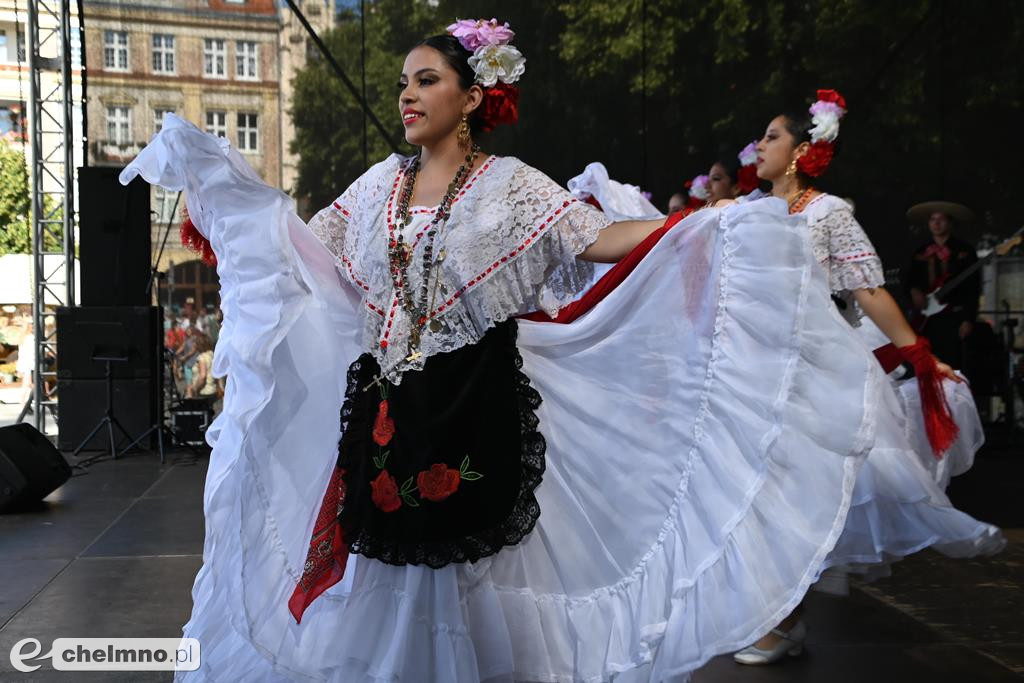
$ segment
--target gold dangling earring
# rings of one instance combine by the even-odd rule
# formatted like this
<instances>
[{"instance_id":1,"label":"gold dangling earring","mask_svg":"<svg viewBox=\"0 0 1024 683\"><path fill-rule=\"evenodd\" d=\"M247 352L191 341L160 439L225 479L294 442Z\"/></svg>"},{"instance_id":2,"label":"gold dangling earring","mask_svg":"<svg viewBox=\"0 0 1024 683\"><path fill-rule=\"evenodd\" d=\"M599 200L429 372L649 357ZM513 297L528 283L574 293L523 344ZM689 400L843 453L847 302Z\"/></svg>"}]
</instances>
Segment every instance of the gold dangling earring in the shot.
<instances>
[{"instance_id":1,"label":"gold dangling earring","mask_svg":"<svg viewBox=\"0 0 1024 683\"><path fill-rule=\"evenodd\" d=\"M458 144L462 151L467 152L470 150L472 141L470 128L468 122L468 117L464 114L458 126L457 133Z\"/></svg>"},{"instance_id":2,"label":"gold dangling earring","mask_svg":"<svg viewBox=\"0 0 1024 683\"><path fill-rule=\"evenodd\" d=\"M786 172L786 177L792 177L796 176L797 172L797 160L793 159L787 167Z\"/></svg>"}]
</instances>

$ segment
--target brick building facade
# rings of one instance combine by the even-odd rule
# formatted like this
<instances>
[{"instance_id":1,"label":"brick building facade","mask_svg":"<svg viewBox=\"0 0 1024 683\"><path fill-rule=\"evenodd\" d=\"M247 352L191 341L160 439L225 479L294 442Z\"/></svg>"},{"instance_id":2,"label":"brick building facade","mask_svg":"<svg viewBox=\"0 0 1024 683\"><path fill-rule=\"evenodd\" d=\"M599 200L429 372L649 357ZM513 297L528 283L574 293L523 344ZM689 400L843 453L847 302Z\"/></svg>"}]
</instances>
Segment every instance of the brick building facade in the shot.
<instances>
[{"instance_id":1,"label":"brick building facade","mask_svg":"<svg viewBox=\"0 0 1024 683\"><path fill-rule=\"evenodd\" d=\"M86 62L88 77L87 115L89 139L88 151L91 164L121 166L134 157L159 129L164 112L170 111L212 133L226 137L268 184L287 190L293 186L296 162L287 149L294 132L286 113L291 78L306 62L307 44L303 30L286 6L278 9L273 0L84 0ZM217 280L172 236L157 268L161 271L174 271L176 301L192 295L198 304L216 298ZM175 195L155 188L151 196L153 245L156 250L169 220L172 224ZM300 2L317 31L333 25L333 11L328 0Z\"/></svg>"}]
</instances>

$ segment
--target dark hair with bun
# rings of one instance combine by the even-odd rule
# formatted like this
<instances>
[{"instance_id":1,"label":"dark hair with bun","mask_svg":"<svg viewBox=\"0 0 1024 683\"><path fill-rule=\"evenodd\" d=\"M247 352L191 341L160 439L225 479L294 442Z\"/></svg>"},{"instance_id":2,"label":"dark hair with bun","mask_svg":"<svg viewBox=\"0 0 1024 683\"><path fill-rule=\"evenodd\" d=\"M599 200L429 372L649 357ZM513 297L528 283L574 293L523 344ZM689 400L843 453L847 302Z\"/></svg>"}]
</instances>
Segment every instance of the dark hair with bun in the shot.
<instances>
[{"instance_id":1,"label":"dark hair with bun","mask_svg":"<svg viewBox=\"0 0 1024 683\"><path fill-rule=\"evenodd\" d=\"M476 74L468 62L473 53L465 49L456 37L445 34L430 36L413 47L427 46L439 52L449 66L458 74L460 86L465 90L469 90L475 83ZM469 116L469 122L471 133L475 137L481 133L483 123L479 117L480 107Z\"/></svg>"},{"instance_id":2,"label":"dark hair with bun","mask_svg":"<svg viewBox=\"0 0 1024 683\"><path fill-rule=\"evenodd\" d=\"M721 153L716 157L712 166L717 164L723 168L733 185L737 184L739 180L739 170L740 166L738 158L734 155L730 155L725 153Z\"/></svg>"},{"instance_id":3,"label":"dark hair with bun","mask_svg":"<svg viewBox=\"0 0 1024 683\"><path fill-rule=\"evenodd\" d=\"M780 114L785 120L785 128L793 137L795 141L794 146L801 144L803 142L811 142L810 132L814 125L810 113L805 108L802 112L798 109L788 109Z\"/></svg>"}]
</instances>

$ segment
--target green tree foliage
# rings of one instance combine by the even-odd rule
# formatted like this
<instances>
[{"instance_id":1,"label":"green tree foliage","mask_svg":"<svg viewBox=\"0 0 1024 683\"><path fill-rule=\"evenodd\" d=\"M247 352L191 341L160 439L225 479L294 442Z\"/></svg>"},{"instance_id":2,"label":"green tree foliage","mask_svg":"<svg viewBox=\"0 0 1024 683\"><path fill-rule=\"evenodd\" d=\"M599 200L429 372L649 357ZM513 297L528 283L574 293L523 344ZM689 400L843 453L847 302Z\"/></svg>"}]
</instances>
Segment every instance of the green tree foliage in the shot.
<instances>
[{"instance_id":1,"label":"green tree foliage","mask_svg":"<svg viewBox=\"0 0 1024 683\"><path fill-rule=\"evenodd\" d=\"M806 109L817 87L836 88L845 94L851 111L843 122L839 155L821 187L856 200L858 215L888 262L900 266L916 237L906 230L903 213L910 204L940 196L972 205L986 219L986 229L1004 231L1021 220L1016 184L1024 141L1018 130L1024 106L1024 15L1017 0L987 0L983 11L965 0L878 2L870 0L584 0L508 3L455 0L378 0L367 2L367 82L371 106L405 150L394 87L406 51L425 36L439 32L455 17L500 17L517 31L515 42L527 58L518 126L501 128L483 141L488 151L519 156L563 183L595 159L604 162L615 179L644 186L661 206L689 177L705 172L717 157L735 155L747 142L760 136L771 117L785 109ZM361 148L362 117L359 107L323 62L315 62L298 77L294 109L299 134L296 149L302 157L298 194L311 196L313 207L326 205L364 170ZM344 13L327 43L352 78L359 75L359 16ZM371 128L369 163L385 158L389 148Z\"/></svg>"},{"instance_id":2,"label":"green tree foliage","mask_svg":"<svg viewBox=\"0 0 1024 683\"><path fill-rule=\"evenodd\" d=\"M311 44L311 63L295 78L295 96L290 108L297 130L292 150L300 155L297 187L292 190L299 196L309 198L312 207L324 207L365 170L362 148L363 113L358 103L328 64ZM383 0L369 4L366 20L366 70L367 102L389 132L390 138L408 154L413 150L404 144L400 119L397 115L397 83L407 48L427 35L444 30L432 8L426 4ZM360 17L350 10L339 15L336 28L320 37L358 89L360 85ZM368 122L368 156L370 164L385 158L392 151L387 142Z\"/></svg>"},{"instance_id":3,"label":"green tree foliage","mask_svg":"<svg viewBox=\"0 0 1024 683\"><path fill-rule=\"evenodd\" d=\"M0 142L0 255L31 253L31 234L29 222L30 208L31 204L28 177L23 153L4 142Z\"/></svg>"}]
</instances>

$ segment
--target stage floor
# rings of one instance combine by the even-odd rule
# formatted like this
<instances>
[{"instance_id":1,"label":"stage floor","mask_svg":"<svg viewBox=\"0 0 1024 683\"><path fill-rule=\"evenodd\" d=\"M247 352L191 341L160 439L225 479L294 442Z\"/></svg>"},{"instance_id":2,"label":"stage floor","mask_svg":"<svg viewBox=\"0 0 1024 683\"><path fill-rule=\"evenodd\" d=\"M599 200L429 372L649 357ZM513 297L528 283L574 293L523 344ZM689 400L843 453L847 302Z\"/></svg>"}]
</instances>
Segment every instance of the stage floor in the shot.
<instances>
[{"instance_id":1,"label":"stage floor","mask_svg":"<svg viewBox=\"0 0 1024 683\"><path fill-rule=\"evenodd\" d=\"M116 461L98 462L75 476L34 511L0 518L0 681L168 681L167 673L67 673L45 668L28 675L13 669L8 655L13 644L24 638L37 638L45 649L57 637L178 637L191 609L190 587L201 562L203 534L202 491L207 459L174 452L162 467L155 455L133 455ZM695 683L828 681L832 683L925 680L931 683L1022 680L1024 671L1024 531L1008 529L1011 545L1001 557L972 561L948 560L928 551L897 565L893 576L867 587L855 586L848 599L811 593L806 616L810 629L807 654L780 666L751 668L737 666L727 657L717 658L694 676ZM992 461L980 459L970 482L985 475Z\"/></svg>"}]
</instances>

